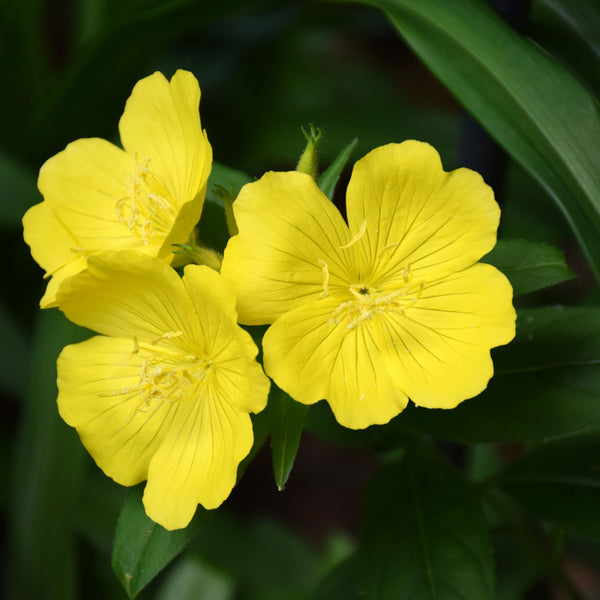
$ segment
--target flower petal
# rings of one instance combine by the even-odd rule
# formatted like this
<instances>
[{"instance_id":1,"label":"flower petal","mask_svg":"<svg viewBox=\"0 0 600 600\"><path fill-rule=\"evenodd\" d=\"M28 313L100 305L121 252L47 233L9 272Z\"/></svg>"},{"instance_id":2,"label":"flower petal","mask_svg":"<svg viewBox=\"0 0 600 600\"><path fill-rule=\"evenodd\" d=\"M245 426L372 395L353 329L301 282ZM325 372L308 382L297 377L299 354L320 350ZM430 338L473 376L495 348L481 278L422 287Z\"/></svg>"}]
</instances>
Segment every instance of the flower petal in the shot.
<instances>
[{"instance_id":1,"label":"flower petal","mask_svg":"<svg viewBox=\"0 0 600 600\"><path fill-rule=\"evenodd\" d=\"M235 310L235 296L231 287L221 275L208 267L191 265L185 268L183 282L191 298L206 341L206 353L210 357L215 374L212 384L222 399L243 411L257 413L265 408L269 390L270 382L255 359L259 350L249 334L237 325L237 314Z\"/></svg>"},{"instance_id":2,"label":"flower petal","mask_svg":"<svg viewBox=\"0 0 600 600\"><path fill-rule=\"evenodd\" d=\"M177 408L176 416L160 449L151 460L143 499L147 514L153 520L169 530L182 528L188 525L199 503L208 509L216 508L226 499L235 484L238 465L251 449L253 441L252 425L249 415L234 408L227 402L210 392L211 388L207 387L205 393L194 402L180 404Z\"/></svg>"},{"instance_id":3,"label":"flower petal","mask_svg":"<svg viewBox=\"0 0 600 600\"><path fill-rule=\"evenodd\" d=\"M415 277L438 278L473 264L494 246L500 212L490 187L486 185L480 175L468 169L459 169L448 173L443 170L439 156L435 149L425 143L410 140L399 144L391 144L375 149L356 163L347 190L347 208L349 225L352 232L357 232L366 221L366 231L360 240L364 264L374 269L370 275L371 283L376 284L377 280L395 278L402 281L402 271L409 268Z\"/></svg>"},{"instance_id":4,"label":"flower petal","mask_svg":"<svg viewBox=\"0 0 600 600\"><path fill-rule=\"evenodd\" d=\"M402 388L397 387L387 370L387 364L381 360L380 342L374 334L377 325L365 323L359 327L349 328L345 321L339 321L335 318L340 300L329 298L305 305L282 316L269 328L263 340L265 370L278 386L299 402L310 405L324 398L329 403L339 423L349 428L358 429L374 424L386 423L406 406L408 399Z\"/></svg>"},{"instance_id":5,"label":"flower petal","mask_svg":"<svg viewBox=\"0 0 600 600\"><path fill-rule=\"evenodd\" d=\"M326 295L327 288L344 284L352 267L352 254L347 250L339 249L349 241L348 229L340 213L319 189L311 176L298 172L269 172L258 181L244 186L234 204L234 213L240 233L231 238L226 248L221 272L231 283L237 293L240 322L247 324L268 324L284 313L296 307Z\"/></svg>"},{"instance_id":6,"label":"flower petal","mask_svg":"<svg viewBox=\"0 0 600 600\"><path fill-rule=\"evenodd\" d=\"M447 277L425 288L417 304L402 315L388 315L387 327L384 332L388 345L393 351L386 356L387 366L397 382L417 405L433 408L453 408L462 401L475 396L484 390L494 371L489 349L509 342L514 337L516 315L511 303L512 289L506 277L490 265L479 263L465 270Z\"/></svg>"},{"instance_id":7,"label":"flower petal","mask_svg":"<svg viewBox=\"0 0 600 600\"><path fill-rule=\"evenodd\" d=\"M197 351L202 349L203 337L197 319L190 317L196 313L178 274L164 261L131 250L127 251L105 251L89 257L87 269L65 281L58 294L57 301L60 308L73 322L108 336L125 337L137 336L140 340L151 342L170 333L181 332L181 336L175 337L172 344L167 337L160 344L180 348L186 344Z\"/></svg>"},{"instance_id":8,"label":"flower petal","mask_svg":"<svg viewBox=\"0 0 600 600\"><path fill-rule=\"evenodd\" d=\"M98 336L81 343L65 347L58 358L58 406L60 414L65 422L76 428L82 441L100 468L109 476L122 485L135 485L146 478L149 461L160 445L173 416L166 404L151 405L147 407L140 403L140 395L124 393L138 384L144 353L132 353L134 345L131 339L106 338Z\"/></svg>"},{"instance_id":9,"label":"flower petal","mask_svg":"<svg viewBox=\"0 0 600 600\"><path fill-rule=\"evenodd\" d=\"M159 248L151 245L146 246L118 219L117 204L126 194L125 176L131 160L123 151L105 140L92 138L78 140L70 144L61 152L46 161L40 170L38 185L45 201L30 208L23 218L24 238L30 246L33 257L54 279L41 302L43 308L55 306L55 294L65 278L83 269L86 263L85 257L94 252L109 248L137 248L144 252L156 254Z\"/></svg>"},{"instance_id":10,"label":"flower petal","mask_svg":"<svg viewBox=\"0 0 600 600\"><path fill-rule=\"evenodd\" d=\"M178 70L169 82L161 73L157 72L139 81L132 91L119 124L119 129L123 146L127 152L142 161L149 159L149 167L162 189L165 197L178 215L169 234L163 244L161 255L170 252L171 244L185 242L201 215L207 183L212 161L212 150L205 133L202 129L199 112L200 90L197 80L190 72Z\"/></svg>"},{"instance_id":11,"label":"flower petal","mask_svg":"<svg viewBox=\"0 0 600 600\"><path fill-rule=\"evenodd\" d=\"M44 296L40 302L40 307L45 308L55 306L56 292L64 279L86 268L86 259L82 254L75 251L77 244L68 230L64 228L56 218L53 210L47 202L42 202L29 209L23 217L24 239L31 249L32 256L40 266L46 270L46 277L52 276Z\"/></svg>"}]
</instances>

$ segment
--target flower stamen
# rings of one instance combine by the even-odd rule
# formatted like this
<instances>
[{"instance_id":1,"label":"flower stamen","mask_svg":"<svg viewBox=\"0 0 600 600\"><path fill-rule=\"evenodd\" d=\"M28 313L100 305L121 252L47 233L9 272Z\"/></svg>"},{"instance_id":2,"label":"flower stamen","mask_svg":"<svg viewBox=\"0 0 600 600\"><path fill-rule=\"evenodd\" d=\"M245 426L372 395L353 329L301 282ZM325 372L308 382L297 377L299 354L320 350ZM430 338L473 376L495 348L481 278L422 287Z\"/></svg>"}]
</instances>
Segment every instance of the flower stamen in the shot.
<instances>
[{"instance_id":1,"label":"flower stamen","mask_svg":"<svg viewBox=\"0 0 600 600\"><path fill-rule=\"evenodd\" d=\"M162 193L162 186L150 166L150 157L139 161L137 154L133 154L133 169L125 174L124 182L127 193L125 197L116 200L115 210L118 221L123 224L143 242L146 246L154 242L162 231L168 230L169 226L176 214L171 203Z\"/></svg>"},{"instance_id":2,"label":"flower stamen","mask_svg":"<svg viewBox=\"0 0 600 600\"><path fill-rule=\"evenodd\" d=\"M359 230L348 243L338 247L341 249L346 249L350 247L356 243L365 235L367 228L367 223L366 219L364 219Z\"/></svg>"},{"instance_id":3,"label":"flower stamen","mask_svg":"<svg viewBox=\"0 0 600 600\"><path fill-rule=\"evenodd\" d=\"M328 264L323 260L319 258L317 261L320 266L321 266L323 274L323 288L322 299L327 298L329 291L329 273Z\"/></svg>"}]
</instances>

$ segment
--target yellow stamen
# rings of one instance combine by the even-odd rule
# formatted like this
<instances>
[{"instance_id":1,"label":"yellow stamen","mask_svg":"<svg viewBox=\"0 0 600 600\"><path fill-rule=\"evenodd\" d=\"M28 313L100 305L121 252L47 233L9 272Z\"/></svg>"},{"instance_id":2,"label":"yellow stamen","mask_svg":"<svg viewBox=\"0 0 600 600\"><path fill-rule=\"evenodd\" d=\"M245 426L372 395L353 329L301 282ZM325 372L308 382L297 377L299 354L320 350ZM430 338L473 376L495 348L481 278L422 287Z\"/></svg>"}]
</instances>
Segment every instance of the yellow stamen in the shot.
<instances>
[{"instance_id":1,"label":"yellow stamen","mask_svg":"<svg viewBox=\"0 0 600 600\"><path fill-rule=\"evenodd\" d=\"M321 266L323 273L323 291L322 298L327 298L329 291L329 271L327 263L323 260L319 258L317 263Z\"/></svg>"},{"instance_id":2,"label":"yellow stamen","mask_svg":"<svg viewBox=\"0 0 600 600\"><path fill-rule=\"evenodd\" d=\"M360 240L366 232L367 226L366 218L362 223L360 228L356 235L346 244L339 247L341 249L345 249L350 247Z\"/></svg>"},{"instance_id":3,"label":"yellow stamen","mask_svg":"<svg viewBox=\"0 0 600 600\"><path fill-rule=\"evenodd\" d=\"M119 366L122 366L129 362L140 350L139 342L137 337L134 333L133 338L133 342L134 348L132 352L125 359L119 363Z\"/></svg>"},{"instance_id":4,"label":"yellow stamen","mask_svg":"<svg viewBox=\"0 0 600 600\"><path fill-rule=\"evenodd\" d=\"M157 344L161 341L167 339L171 339L179 337L183 335L183 331L176 331L174 332L168 332L163 334L158 338L152 341L151 342L152 346Z\"/></svg>"}]
</instances>

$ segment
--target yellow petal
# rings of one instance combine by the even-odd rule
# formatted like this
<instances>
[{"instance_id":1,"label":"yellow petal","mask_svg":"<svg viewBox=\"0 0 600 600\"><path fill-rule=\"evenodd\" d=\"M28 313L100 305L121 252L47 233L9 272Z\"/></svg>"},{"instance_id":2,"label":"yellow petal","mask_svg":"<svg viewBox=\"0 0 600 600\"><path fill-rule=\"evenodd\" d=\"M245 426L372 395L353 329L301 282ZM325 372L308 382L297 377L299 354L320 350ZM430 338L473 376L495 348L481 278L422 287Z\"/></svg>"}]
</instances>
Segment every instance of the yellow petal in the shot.
<instances>
[{"instance_id":1,"label":"yellow petal","mask_svg":"<svg viewBox=\"0 0 600 600\"><path fill-rule=\"evenodd\" d=\"M47 202L42 202L29 209L23 217L24 239L31 249L32 256L40 266L46 270L46 277L52 276L44 296L40 302L41 308L47 308L55 305L56 292L64 279L84 269L87 263L85 257L76 249L77 243L69 233L56 218L53 210Z\"/></svg>"},{"instance_id":2,"label":"yellow petal","mask_svg":"<svg viewBox=\"0 0 600 600\"><path fill-rule=\"evenodd\" d=\"M169 82L161 73L157 72L139 81L135 86L127 102L119 127L123 148L140 162L147 161L149 171L160 190L159 195L169 204L176 217L162 247L161 256L171 251L171 243L185 243L201 215L206 187L212 161L212 150L205 133L202 129L199 112L200 90L197 80L190 72L178 70Z\"/></svg>"},{"instance_id":3,"label":"yellow petal","mask_svg":"<svg viewBox=\"0 0 600 600\"><path fill-rule=\"evenodd\" d=\"M163 261L129 249L129 251L105 251L89 257L86 270L66 280L58 294L57 303L70 320L80 325L109 336L129 338L134 335L141 340L151 342L160 338L163 344L178 347L186 345L200 352L203 338L197 319L191 317L194 313L194 308L181 280L175 271ZM168 336L180 333L171 343Z\"/></svg>"},{"instance_id":4,"label":"yellow petal","mask_svg":"<svg viewBox=\"0 0 600 600\"><path fill-rule=\"evenodd\" d=\"M134 345L132 339L107 338L99 336L78 344L65 347L59 357L57 364L58 406L61 417L70 425L76 428L83 443L101 469L109 476L122 485L132 485L146 479L149 461L160 445L173 417L168 405L155 403L147 406L140 401L140 395L126 392L138 384L144 356L143 352L133 353Z\"/></svg>"},{"instance_id":5,"label":"yellow petal","mask_svg":"<svg viewBox=\"0 0 600 600\"><path fill-rule=\"evenodd\" d=\"M117 209L119 199L126 195L125 175L131 159L119 148L101 139L92 138L78 140L70 144L61 152L46 161L40 170L38 185L45 201L28 210L23 220L25 241L30 245L33 257L53 278L41 303L43 309L55 305L55 294L65 278L85 268L85 259L89 254L103 249L137 247L141 250L153 254L158 253L158 246L145 247L140 239L124 224L118 220Z\"/></svg>"},{"instance_id":6,"label":"yellow petal","mask_svg":"<svg viewBox=\"0 0 600 600\"><path fill-rule=\"evenodd\" d=\"M484 390L494 371L489 349L509 342L514 336L516 315L511 303L512 289L504 275L488 264L477 264L465 270L447 277L425 288L419 301L403 314L388 314L386 326L382 333L393 351L387 357L387 366L397 382L417 405L433 408L452 408L462 401L475 396Z\"/></svg>"},{"instance_id":7,"label":"yellow petal","mask_svg":"<svg viewBox=\"0 0 600 600\"><path fill-rule=\"evenodd\" d=\"M277 173L269 172L258 181L244 186L233 206L239 234L230 239L225 251L221 273L234 287L238 300L239 322L247 324L268 324L284 313L307 302L326 296L329 290L344 284L353 268L352 253L339 249L349 241L348 229L340 213L319 189L311 176L296 172Z\"/></svg>"},{"instance_id":8,"label":"yellow petal","mask_svg":"<svg viewBox=\"0 0 600 600\"><path fill-rule=\"evenodd\" d=\"M210 388L206 388L207 393L194 402L179 406L178 412L160 449L151 460L143 499L147 514L153 520L169 530L182 528L188 525L199 503L208 509L216 508L226 499L235 484L238 465L249 452L253 442L252 424L248 414L237 410L221 398L210 393Z\"/></svg>"},{"instance_id":9,"label":"yellow petal","mask_svg":"<svg viewBox=\"0 0 600 600\"><path fill-rule=\"evenodd\" d=\"M65 149L46 161L39 171L38 187L57 219L70 236L70 246L84 250L88 252L107 248L134 247L142 244L124 224L119 221L116 207L119 200L127 194L125 180L126 172L131 166L131 158L122 150L107 141L96 138L78 140L69 144ZM37 244L42 245L42 240L36 239Z\"/></svg>"},{"instance_id":10,"label":"yellow petal","mask_svg":"<svg viewBox=\"0 0 600 600\"><path fill-rule=\"evenodd\" d=\"M468 169L459 169L448 173L443 170L438 153L428 144L411 140L398 144L392 144L375 149L355 164L347 192L347 210L350 229L354 233L366 224L366 230L360 241L364 264L374 269L368 276L373 285L382 278L402 280L402 272L409 268L414 277L438 278L473 264L494 246L500 212L490 187L486 185L480 175Z\"/></svg>"},{"instance_id":11,"label":"yellow petal","mask_svg":"<svg viewBox=\"0 0 600 600\"><path fill-rule=\"evenodd\" d=\"M192 300L205 339L206 353L210 358L214 372L214 377L211 382L215 391L224 401L246 412L260 412L266 405L270 382L255 359L259 350L249 334L237 325L237 314L235 310L235 296L231 287L221 275L209 267L189 265L185 269L183 282Z\"/></svg>"},{"instance_id":12,"label":"yellow petal","mask_svg":"<svg viewBox=\"0 0 600 600\"><path fill-rule=\"evenodd\" d=\"M383 359L379 340L374 336L372 323L365 323L359 327L349 327L347 322L339 317L339 299L329 298L314 302L283 315L269 328L263 340L265 370L277 385L301 403L312 404L323 398L329 403L339 423L353 429L363 428L373 424L385 424L406 406L408 400L402 388L396 387Z\"/></svg>"}]
</instances>

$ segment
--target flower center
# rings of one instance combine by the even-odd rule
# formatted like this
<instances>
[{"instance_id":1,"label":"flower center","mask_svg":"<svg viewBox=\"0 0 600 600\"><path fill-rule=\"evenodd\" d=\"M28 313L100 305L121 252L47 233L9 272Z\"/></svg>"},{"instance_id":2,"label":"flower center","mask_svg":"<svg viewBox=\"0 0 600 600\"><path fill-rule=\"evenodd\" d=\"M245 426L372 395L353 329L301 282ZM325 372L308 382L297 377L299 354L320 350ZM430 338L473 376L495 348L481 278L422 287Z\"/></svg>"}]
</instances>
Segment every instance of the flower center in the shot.
<instances>
[{"instance_id":1,"label":"flower center","mask_svg":"<svg viewBox=\"0 0 600 600\"><path fill-rule=\"evenodd\" d=\"M128 194L116 202L115 209L118 221L123 224L142 241L143 245L148 245L163 237L175 219L176 214L171 203L167 198L163 188L150 166L150 158L139 161L137 155L133 154L133 168L125 174L125 186Z\"/></svg>"},{"instance_id":2,"label":"flower center","mask_svg":"<svg viewBox=\"0 0 600 600\"><path fill-rule=\"evenodd\" d=\"M414 283L406 281L406 285L397 289L382 291L370 288L364 284L353 284L348 288L353 298L338 305L333 314L330 323L335 324L345 322L348 330L355 329L367 321L382 313L390 312L403 314L408 309L416 304L421 295L423 287L423 281Z\"/></svg>"},{"instance_id":3,"label":"flower center","mask_svg":"<svg viewBox=\"0 0 600 600\"><path fill-rule=\"evenodd\" d=\"M127 425L138 412L143 412L157 408L164 402L173 403L182 402L194 399L200 389L209 383L212 373L210 360L191 354L179 353L175 350L157 345L161 340L179 337L183 332L169 332L150 343L140 344L136 336L133 336L133 350L118 366L124 366L141 351L145 357L142 361L138 380L135 384L98 395L105 397L126 396L126 401L133 400L134 404L123 426Z\"/></svg>"}]
</instances>

